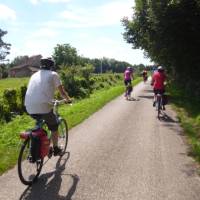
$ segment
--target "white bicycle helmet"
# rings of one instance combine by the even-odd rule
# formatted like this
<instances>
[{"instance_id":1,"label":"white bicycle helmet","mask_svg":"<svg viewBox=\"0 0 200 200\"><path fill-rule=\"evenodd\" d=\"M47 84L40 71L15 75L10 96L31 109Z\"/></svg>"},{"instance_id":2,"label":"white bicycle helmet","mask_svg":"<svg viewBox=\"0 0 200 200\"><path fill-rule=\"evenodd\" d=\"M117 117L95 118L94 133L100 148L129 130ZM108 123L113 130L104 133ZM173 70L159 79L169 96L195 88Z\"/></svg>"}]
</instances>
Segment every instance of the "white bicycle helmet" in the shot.
<instances>
[{"instance_id":1,"label":"white bicycle helmet","mask_svg":"<svg viewBox=\"0 0 200 200\"><path fill-rule=\"evenodd\" d=\"M162 66L158 66L158 70L162 71L163 69L163 67Z\"/></svg>"}]
</instances>

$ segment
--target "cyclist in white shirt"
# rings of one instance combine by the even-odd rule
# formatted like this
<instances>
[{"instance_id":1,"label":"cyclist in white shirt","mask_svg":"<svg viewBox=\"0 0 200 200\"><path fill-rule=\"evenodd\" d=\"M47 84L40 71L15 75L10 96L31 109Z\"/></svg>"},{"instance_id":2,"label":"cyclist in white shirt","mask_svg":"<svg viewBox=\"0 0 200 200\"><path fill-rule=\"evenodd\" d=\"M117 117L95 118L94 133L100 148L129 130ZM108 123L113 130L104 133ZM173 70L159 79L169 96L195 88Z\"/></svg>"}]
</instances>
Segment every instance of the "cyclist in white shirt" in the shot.
<instances>
[{"instance_id":1,"label":"cyclist in white shirt","mask_svg":"<svg viewBox=\"0 0 200 200\"><path fill-rule=\"evenodd\" d=\"M25 97L25 106L27 111L30 115L32 117L35 119L44 119L50 131L52 131L52 139L54 150L54 154L55 156L60 154L61 150L58 146L58 124L55 116L52 109L51 103L54 98L54 95L57 88L63 98L66 99L66 102L71 102L71 100L68 94L64 88L62 84L58 74L55 72L51 70L54 66L54 61L50 58L43 58L45 59L41 59L41 69L37 72L32 75L29 81L29 82Z\"/></svg>"}]
</instances>

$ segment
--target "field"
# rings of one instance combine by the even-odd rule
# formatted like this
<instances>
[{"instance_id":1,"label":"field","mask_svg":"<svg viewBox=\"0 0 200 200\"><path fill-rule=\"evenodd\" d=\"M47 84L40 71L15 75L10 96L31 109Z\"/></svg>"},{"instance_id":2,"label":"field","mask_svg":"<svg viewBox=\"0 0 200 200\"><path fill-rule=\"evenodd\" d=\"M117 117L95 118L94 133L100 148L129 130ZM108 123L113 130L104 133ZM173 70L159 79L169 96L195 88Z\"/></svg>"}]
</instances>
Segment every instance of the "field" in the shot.
<instances>
[{"instance_id":1,"label":"field","mask_svg":"<svg viewBox=\"0 0 200 200\"><path fill-rule=\"evenodd\" d=\"M19 88L24 85L27 85L29 78L9 78L5 79L1 79L0 82L0 95L2 94L5 89L10 88L15 89Z\"/></svg>"}]
</instances>

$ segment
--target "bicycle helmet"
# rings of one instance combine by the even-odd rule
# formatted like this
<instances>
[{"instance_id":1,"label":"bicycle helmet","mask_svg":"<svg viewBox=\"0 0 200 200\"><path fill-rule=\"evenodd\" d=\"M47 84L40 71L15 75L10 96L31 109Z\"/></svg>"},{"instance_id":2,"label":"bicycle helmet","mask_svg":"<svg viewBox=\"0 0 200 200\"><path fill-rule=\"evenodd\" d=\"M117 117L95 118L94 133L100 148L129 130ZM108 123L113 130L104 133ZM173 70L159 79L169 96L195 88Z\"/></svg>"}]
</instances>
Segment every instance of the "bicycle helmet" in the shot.
<instances>
[{"instance_id":1,"label":"bicycle helmet","mask_svg":"<svg viewBox=\"0 0 200 200\"><path fill-rule=\"evenodd\" d=\"M134 70L130 67L127 67L127 70L132 71Z\"/></svg>"},{"instance_id":2,"label":"bicycle helmet","mask_svg":"<svg viewBox=\"0 0 200 200\"><path fill-rule=\"evenodd\" d=\"M159 66L158 68L158 72L159 70L160 72L164 70L162 66Z\"/></svg>"},{"instance_id":3,"label":"bicycle helmet","mask_svg":"<svg viewBox=\"0 0 200 200\"><path fill-rule=\"evenodd\" d=\"M50 57L46 58L42 58L40 61L41 67L43 69L48 69L49 70L55 66L55 64L54 60Z\"/></svg>"}]
</instances>

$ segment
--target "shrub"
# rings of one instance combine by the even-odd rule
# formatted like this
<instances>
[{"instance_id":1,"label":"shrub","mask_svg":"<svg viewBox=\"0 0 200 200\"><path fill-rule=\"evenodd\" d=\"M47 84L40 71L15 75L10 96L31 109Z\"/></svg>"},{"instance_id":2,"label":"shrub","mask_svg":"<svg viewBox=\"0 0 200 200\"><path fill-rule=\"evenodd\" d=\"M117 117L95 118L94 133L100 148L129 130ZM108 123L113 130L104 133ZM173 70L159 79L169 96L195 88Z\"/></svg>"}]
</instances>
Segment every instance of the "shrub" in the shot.
<instances>
[{"instance_id":1,"label":"shrub","mask_svg":"<svg viewBox=\"0 0 200 200\"><path fill-rule=\"evenodd\" d=\"M11 114L9 106L6 104L5 104L3 99L0 99L0 121L2 122L6 121L7 122L11 120Z\"/></svg>"},{"instance_id":2,"label":"shrub","mask_svg":"<svg viewBox=\"0 0 200 200\"><path fill-rule=\"evenodd\" d=\"M3 96L4 102L8 105L10 110L14 112L17 112L18 111L17 102L17 91L14 89L8 89L4 90Z\"/></svg>"},{"instance_id":3,"label":"shrub","mask_svg":"<svg viewBox=\"0 0 200 200\"><path fill-rule=\"evenodd\" d=\"M20 97L19 95L20 101L20 112L22 113L26 111L24 104L25 96L27 88L27 86L23 85L25 86L21 86L20 89Z\"/></svg>"}]
</instances>

